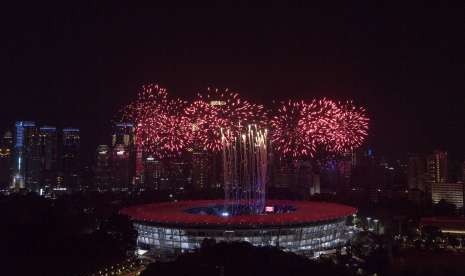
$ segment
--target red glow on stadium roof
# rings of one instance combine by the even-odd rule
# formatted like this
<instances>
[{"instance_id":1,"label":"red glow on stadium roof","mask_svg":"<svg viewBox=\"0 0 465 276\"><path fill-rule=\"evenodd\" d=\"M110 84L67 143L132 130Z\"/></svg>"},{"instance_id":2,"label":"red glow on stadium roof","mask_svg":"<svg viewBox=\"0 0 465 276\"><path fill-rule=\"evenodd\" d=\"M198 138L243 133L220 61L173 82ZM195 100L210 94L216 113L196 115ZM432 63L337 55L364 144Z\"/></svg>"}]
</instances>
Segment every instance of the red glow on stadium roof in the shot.
<instances>
[{"instance_id":1,"label":"red glow on stadium roof","mask_svg":"<svg viewBox=\"0 0 465 276\"><path fill-rule=\"evenodd\" d=\"M186 201L148 204L129 207L121 210L121 213L127 215L134 220L154 223L158 224L214 227L223 226L237 226L242 227L269 226L296 225L338 219L354 214L357 210L352 207L340 204L321 202L288 201L284 200L270 200L266 202L267 206L286 205L291 205L297 209L289 213L253 215L241 215L224 217L211 215L203 215L187 213L185 210L198 207L223 204L225 200L200 200L198 201Z\"/></svg>"}]
</instances>

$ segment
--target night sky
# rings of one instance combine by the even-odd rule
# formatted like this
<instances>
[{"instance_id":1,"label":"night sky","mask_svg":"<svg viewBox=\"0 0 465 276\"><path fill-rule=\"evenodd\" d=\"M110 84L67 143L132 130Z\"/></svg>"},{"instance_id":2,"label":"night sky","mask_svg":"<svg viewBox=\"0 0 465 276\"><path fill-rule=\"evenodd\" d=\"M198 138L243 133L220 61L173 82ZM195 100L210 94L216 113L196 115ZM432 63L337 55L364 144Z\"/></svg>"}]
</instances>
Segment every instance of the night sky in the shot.
<instances>
[{"instance_id":1,"label":"night sky","mask_svg":"<svg viewBox=\"0 0 465 276\"><path fill-rule=\"evenodd\" d=\"M443 148L460 157L465 157L465 18L465 5L458 0L454 6L446 1L437 1L429 6L408 1L386 4L372 3L380 1L358 1L356 5L342 4L323 7L285 6L258 6L146 7L118 3L114 1L86 4L82 1L53 3L44 1L3 5L0 12L1 43L0 54L1 88L0 130L11 129L15 120L33 120L42 125L71 126L81 128L84 147L93 152L97 144L110 143L110 126L119 108L135 97L138 89L143 83L157 82L177 96L189 99L207 86L226 87L239 91L244 97L267 104L280 99L309 99L323 96L338 99L353 99L356 104L366 106L371 118L369 145L381 154L393 157L412 152L426 152L435 148Z\"/></svg>"}]
</instances>

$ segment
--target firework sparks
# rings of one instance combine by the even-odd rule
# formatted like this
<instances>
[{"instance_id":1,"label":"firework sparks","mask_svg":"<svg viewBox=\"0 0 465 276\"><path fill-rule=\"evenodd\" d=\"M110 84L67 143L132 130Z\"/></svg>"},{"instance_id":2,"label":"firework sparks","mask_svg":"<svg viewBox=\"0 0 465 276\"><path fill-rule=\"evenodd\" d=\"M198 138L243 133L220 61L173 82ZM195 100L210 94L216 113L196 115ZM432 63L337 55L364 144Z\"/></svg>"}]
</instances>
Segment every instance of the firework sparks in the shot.
<instances>
[{"instance_id":1,"label":"firework sparks","mask_svg":"<svg viewBox=\"0 0 465 276\"><path fill-rule=\"evenodd\" d=\"M263 106L255 104L241 98L238 93L231 92L227 90L211 89L209 88L206 94L198 94L198 99L190 104L185 110L185 114L189 119L191 123L191 139L196 145L201 147L206 150L217 151L221 150L222 146L222 139L221 129L227 130L231 133L238 134L243 126L251 124L257 124L262 125L265 121Z\"/></svg>"},{"instance_id":2,"label":"firework sparks","mask_svg":"<svg viewBox=\"0 0 465 276\"><path fill-rule=\"evenodd\" d=\"M314 141L310 138L312 133L317 127L308 123L307 113L309 110L309 105L303 101L299 102L289 101L282 103L281 107L278 108L276 115L272 118L270 123L271 127L271 138L273 145L277 151L282 153L283 155L295 157L310 155L315 147Z\"/></svg>"},{"instance_id":3,"label":"firework sparks","mask_svg":"<svg viewBox=\"0 0 465 276\"><path fill-rule=\"evenodd\" d=\"M331 126L327 134L328 138L327 145L329 151L341 153L344 152L349 151L360 146L363 142L368 134L368 124L369 120L364 109L355 107L352 102L338 103L338 111L332 122Z\"/></svg>"},{"instance_id":4,"label":"firework sparks","mask_svg":"<svg viewBox=\"0 0 465 276\"><path fill-rule=\"evenodd\" d=\"M281 104L271 122L272 130L271 137L276 150L286 156L296 157L313 156L317 150L324 150L330 153L340 154L353 149L361 145L367 135L368 125L368 118L365 114L365 110L361 108L357 108L350 102L342 104L326 99L314 100L310 103L289 101Z\"/></svg>"},{"instance_id":5,"label":"firework sparks","mask_svg":"<svg viewBox=\"0 0 465 276\"><path fill-rule=\"evenodd\" d=\"M368 134L368 118L365 110L354 106L352 102L339 103L328 99L313 100L309 102L299 101L291 101L283 102L274 113L270 120L266 120L266 113L262 105L255 104L241 98L238 94L227 90L209 89L203 94L199 94L197 99L190 103L176 99L170 98L166 90L156 85L146 85L138 95L137 99L125 108L124 119L132 121L136 126L137 142L144 150L161 158L179 154L188 148L194 147L209 151L219 152L226 139L240 138L241 130L248 126L263 128L269 126L269 136L273 147L282 155L296 158L313 156L320 151L331 153L340 154L360 146Z\"/></svg>"},{"instance_id":6,"label":"firework sparks","mask_svg":"<svg viewBox=\"0 0 465 276\"><path fill-rule=\"evenodd\" d=\"M200 147L204 150L218 151L221 147L221 143L218 138L221 137L221 127L227 125L225 121L219 116L218 108L204 101L196 100L189 105L185 110L185 113L190 125L189 133L188 131L189 139L194 147Z\"/></svg>"},{"instance_id":7,"label":"firework sparks","mask_svg":"<svg viewBox=\"0 0 465 276\"><path fill-rule=\"evenodd\" d=\"M171 99L165 89L155 85L145 85L135 101L127 106L124 111L124 118L130 120L136 124L136 141L144 150L160 158L180 154L188 143L189 136L185 135L189 130L189 125L187 119L183 116L183 108L186 103L178 99Z\"/></svg>"}]
</instances>

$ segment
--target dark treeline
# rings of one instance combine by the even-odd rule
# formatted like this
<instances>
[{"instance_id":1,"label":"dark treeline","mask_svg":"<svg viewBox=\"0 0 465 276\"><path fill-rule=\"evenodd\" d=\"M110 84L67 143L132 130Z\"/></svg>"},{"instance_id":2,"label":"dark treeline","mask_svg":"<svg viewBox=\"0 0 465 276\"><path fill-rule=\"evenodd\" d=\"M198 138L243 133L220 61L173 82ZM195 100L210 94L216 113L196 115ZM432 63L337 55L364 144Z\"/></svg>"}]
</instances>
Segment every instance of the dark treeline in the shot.
<instances>
[{"instance_id":1,"label":"dark treeline","mask_svg":"<svg viewBox=\"0 0 465 276\"><path fill-rule=\"evenodd\" d=\"M46 199L33 194L4 196L0 198L0 213L2 217L2 227L0 227L0 248L2 263L2 275L86 275L94 272L104 267L119 263L128 258L128 252L134 251L136 233L128 219L113 212L95 212L96 208L79 196L64 196L55 200Z\"/></svg>"},{"instance_id":2,"label":"dark treeline","mask_svg":"<svg viewBox=\"0 0 465 276\"><path fill-rule=\"evenodd\" d=\"M229 243L209 244L206 241L202 247L198 252L182 255L173 262L161 263L154 263L148 266L146 270L140 275L145 276L173 276L188 275L217 276L223 275L228 276L233 276L264 275L268 276L279 275L353 275L342 266L338 266L329 261L322 261L318 262L290 253L286 253L276 248L260 247L254 247L247 243Z\"/></svg>"}]
</instances>

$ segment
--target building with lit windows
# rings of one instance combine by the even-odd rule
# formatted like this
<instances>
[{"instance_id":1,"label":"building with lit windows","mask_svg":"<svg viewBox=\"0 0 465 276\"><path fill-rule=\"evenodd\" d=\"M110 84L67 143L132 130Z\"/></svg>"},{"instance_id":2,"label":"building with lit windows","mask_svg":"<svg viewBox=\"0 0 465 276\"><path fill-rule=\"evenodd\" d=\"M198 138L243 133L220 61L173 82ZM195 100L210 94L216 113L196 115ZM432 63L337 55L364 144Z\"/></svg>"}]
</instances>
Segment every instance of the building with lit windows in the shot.
<instances>
[{"instance_id":1,"label":"building with lit windows","mask_svg":"<svg viewBox=\"0 0 465 276\"><path fill-rule=\"evenodd\" d=\"M463 208L464 198L464 190L465 186L464 182L457 182L453 183L447 182L441 182L437 183L432 183L432 199L433 203L437 203L442 200L445 200L446 202L454 204L458 208Z\"/></svg>"},{"instance_id":2,"label":"building with lit windows","mask_svg":"<svg viewBox=\"0 0 465 276\"><path fill-rule=\"evenodd\" d=\"M64 188L68 190L80 190L79 176L80 164L80 130L75 128L63 128L62 145L62 163L63 183L63 187L56 188L59 189Z\"/></svg>"},{"instance_id":3,"label":"building with lit windows","mask_svg":"<svg viewBox=\"0 0 465 276\"><path fill-rule=\"evenodd\" d=\"M309 195L319 194L321 190L320 183L320 175L314 172L310 162L291 162L287 160L273 160L275 161L272 166L270 186L274 188L288 190L299 196L300 198L304 198Z\"/></svg>"},{"instance_id":4,"label":"building with lit windows","mask_svg":"<svg viewBox=\"0 0 465 276\"><path fill-rule=\"evenodd\" d=\"M39 144L41 148L42 161L42 165L43 169L48 170L55 170L57 165L57 131L56 127L44 126L45 127L40 127L39 132Z\"/></svg>"},{"instance_id":5,"label":"building with lit windows","mask_svg":"<svg viewBox=\"0 0 465 276\"><path fill-rule=\"evenodd\" d=\"M39 190L42 189L42 193L51 189L56 186L57 179L58 175L57 176L58 162L57 163L58 155L58 146L57 131L56 127L48 126L44 126L39 128L39 141L41 165L41 182Z\"/></svg>"},{"instance_id":6,"label":"building with lit windows","mask_svg":"<svg viewBox=\"0 0 465 276\"><path fill-rule=\"evenodd\" d=\"M183 190L191 186L192 179L191 176L190 164L181 160L173 160L173 161L169 163L169 176L168 174L170 186L169 188L177 190Z\"/></svg>"},{"instance_id":7,"label":"building with lit windows","mask_svg":"<svg viewBox=\"0 0 465 276\"><path fill-rule=\"evenodd\" d=\"M427 161L427 180L431 183L437 183L446 182L447 180L448 167L447 152L441 151L435 151L434 153L428 156Z\"/></svg>"},{"instance_id":8,"label":"building with lit windows","mask_svg":"<svg viewBox=\"0 0 465 276\"><path fill-rule=\"evenodd\" d=\"M111 148L107 145L98 145L96 153L96 161L94 171L94 180L97 190L106 190L110 189L111 183L111 177L112 173L111 168Z\"/></svg>"},{"instance_id":9,"label":"building with lit windows","mask_svg":"<svg viewBox=\"0 0 465 276\"><path fill-rule=\"evenodd\" d=\"M356 213L356 209L343 205L331 203L272 200L266 202L265 212L261 214L245 214L231 215L228 211L228 206L224 204L224 200L210 200L208 201L190 201L150 204L130 207L122 210L121 213L127 215L133 220L135 228L138 232L137 245L141 251L148 251L148 254L157 258L167 258L174 257L184 252L192 251L200 247L204 239L213 239L218 242L225 241L245 241L257 246L271 246L308 257L317 257L322 253L335 248L344 244L350 236L346 223L346 218Z\"/></svg>"},{"instance_id":10,"label":"building with lit windows","mask_svg":"<svg viewBox=\"0 0 465 276\"><path fill-rule=\"evenodd\" d=\"M164 172L162 162L150 155L144 159L144 160L143 183L143 187L147 189L158 190L160 189L161 183L161 182L165 180L163 178Z\"/></svg>"},{"instance_id":11,"label":"building with lit windows","mask_svg":"<svg viewBox=\"0 0 465 276\"><path fill-rule=\"evenodd\" d=\"M135 130L133 124L129 123L118 123L114 125L114 130L112 136L112 160L113 178L112 182L113 186L112 189L117 190L126 190L136 183L135 175L136 165L135 135Z\"/></svg>"},{"instance_id":12,"label":"building with lit windows","mask_svg":"<svg viewBox=\"0 0 465 276\"><path fill-rule=\"evenodd\" d=\"M192 156L191 164L192 168L191 184L194 190L202 190L215 189L221 187L221 173L221 157L219 154L211 153L201 150L196 150L196 149L191 152Z\"/></svg>"},{"instance_id":13,"label":"building with lit windows","mask_svg":"<svg viewBox=\"0 0 465 276\"><path fill-rule=\"evenodd\" d=\"M11 186L12 189L33 189L38 179L38 173L40 158L38 161L36 155L37 137L38 135L36 126L34 122L26 121L18 121L15 125L14 161L14 165Z\"/></svg>"},{"instance_id":14,"label":"building with lit windows","mask_svg":"<svg viewBox=\"0 0 465 276\"><path fill-rule=\"evenodd\" d=\"M204 151L192 151L192 173L193 185L194 189L199 190L203 190L208 188L210 182L209 175L211 171L211 165L210 158L208 153Z\"/></svg>"},{"instance_id":15,"label":"building with lit windows","mask_svg":"<svg viewBox=\"0 0 465 276\"><path fill-rule=\"evenodd\" d=\"M436 190L448 181L448 161L447 152L437 150L433 152L434 153L426 157L426 165L425 188L425 192L428 198L432 199L432 190L434 185Z\"/></svg>"},{"instance_id":16,"label":"building with lit windows","mask_svg":"<svg viewBox=\"0 0 465 276\"><path fill-rule=\"evenodd\" d=\"M12 164L13 158L13 135L10 131L6 131L0 143L0 190L7 190L10 186L13 163Z\"/></svg>"},{"instance_id":17,"label":"building with lit windows","mask_svg":"<svg viewBox=\"0 0 465 276\"><path fill-rule=\"evenodd\" d=\"M122 144L117 144L113 147L112 156L112 190L128 190L131 186L133 174L131 161L131 151L126 147Z\"/></svg>"},{"instance_id":18,"label":"building with lit windows","mask_svg":"<svg viewBox=\"0 0 465 276\"><path fill-rule=\"evenodd\" d=\"M423 156L415 155L411 155L408 159L408 164L407 175L408 179L407 181L409 190L419 190L425 193L425 186L426 166L426 162ZM434 167L434 162L430 161L430 166Z\"/></svg>"},{"instance_id":19,"label":"building with lit windows","mask_svg":"<svg viewBox=\"0 0 465 276\"><path fill-rule=\"evenodd\" d=\"M119 144L128 147L132 145L134 145L134 128L133 124L129 123L116 123L114 127L114 132L112 135L112 145L113 147Z\"/></svg>"}]
</instances>

